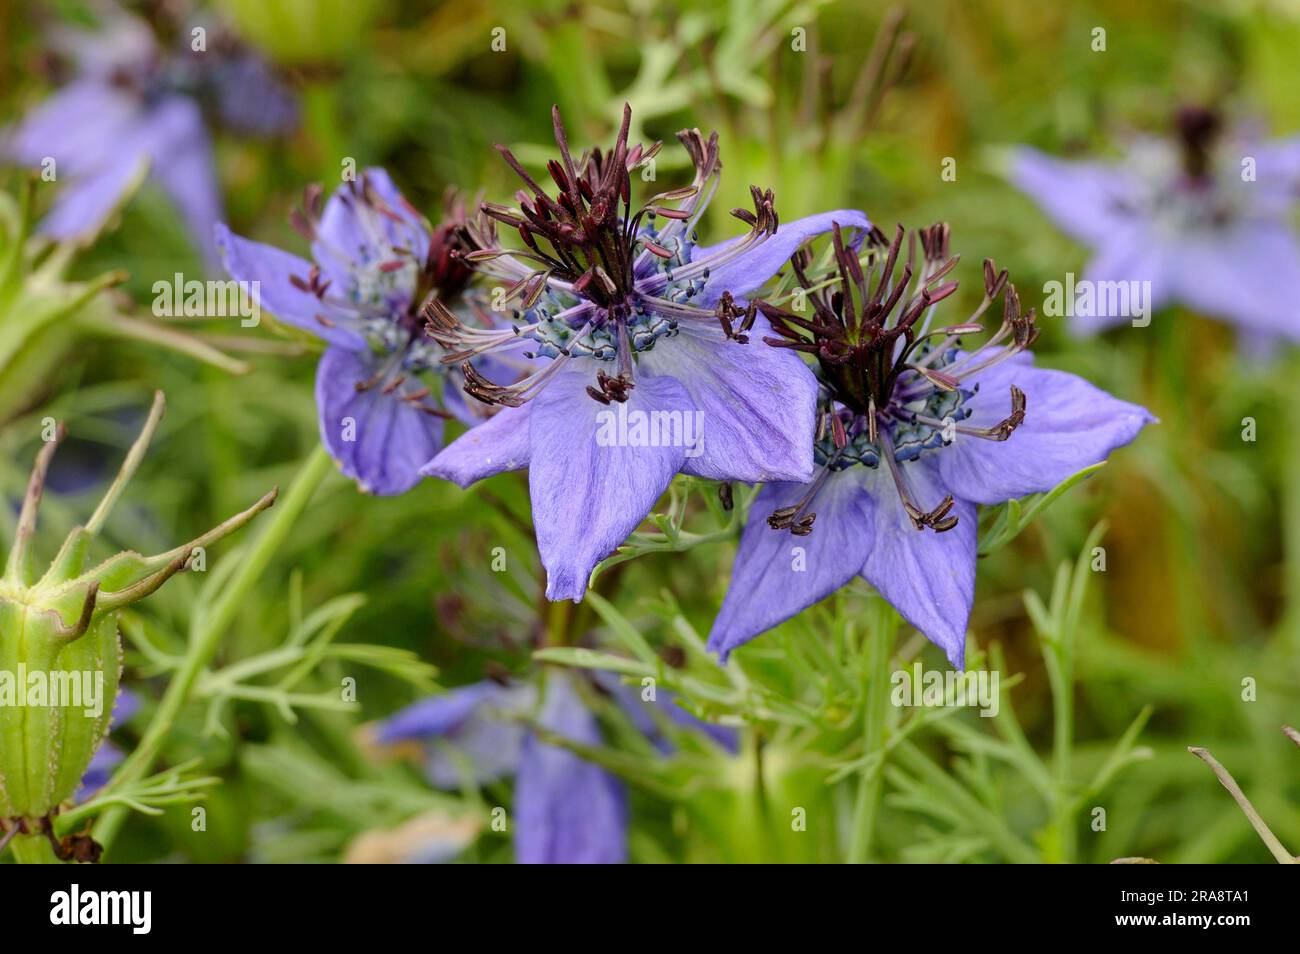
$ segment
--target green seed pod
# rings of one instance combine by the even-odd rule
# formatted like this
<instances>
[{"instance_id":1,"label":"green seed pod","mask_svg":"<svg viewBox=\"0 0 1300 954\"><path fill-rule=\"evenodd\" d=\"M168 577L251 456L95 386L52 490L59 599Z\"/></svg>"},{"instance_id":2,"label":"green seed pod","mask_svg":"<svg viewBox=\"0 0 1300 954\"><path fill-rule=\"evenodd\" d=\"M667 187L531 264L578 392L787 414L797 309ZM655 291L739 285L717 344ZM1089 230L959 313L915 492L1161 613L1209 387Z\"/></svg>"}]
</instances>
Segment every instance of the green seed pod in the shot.
<instances>
[{"instance_id":1,"label":"green seed pod","mask_svg":"<svg viewBox=\"0 0 1300 954\"><path fill-rule=\"evenodd\" d=\"M243 525L275 501L276 491L202 536L174 550L150 557L124 550L89 570L83 569L89 547L140 462L164 409L163 395L158 393L143 431L131 449L117 477L86 526L73 529L50 567L38 577L31 566L30 546L36 527L37 512L50 463L64 430L61 424L39 452L19 518L16 536L0 581L0 838L49 832L49 820L73 795L108 730L121 675L122 651L116 623L120 609L154 592L174 574L184 570L196 548L208 545Z\"/></svg>"},{"instance_id":2,"label":"green seed pod","mask_svg":"<svg viewBox=\"0 0 1300 954\"><path fill-rule=\"evenodd\" d=\"M92 584L70 624L38 589L0 590L0 731L0 817L34 820L45 817L72 794L106 733L117 692L122 659L115 612L94 612L95 593Z\"/></svg>"}]
</instances>

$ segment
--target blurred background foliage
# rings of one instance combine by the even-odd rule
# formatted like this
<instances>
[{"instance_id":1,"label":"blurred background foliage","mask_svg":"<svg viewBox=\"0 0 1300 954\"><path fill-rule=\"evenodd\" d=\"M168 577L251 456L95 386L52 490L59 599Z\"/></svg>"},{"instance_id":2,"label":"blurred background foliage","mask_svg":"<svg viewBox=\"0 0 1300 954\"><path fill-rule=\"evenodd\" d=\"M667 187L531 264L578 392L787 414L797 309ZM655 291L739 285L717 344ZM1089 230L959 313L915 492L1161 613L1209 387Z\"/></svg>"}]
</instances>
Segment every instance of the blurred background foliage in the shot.
<instances>
[{"instance_id":1,"label":"blurred background foliage","mask_svg":"<svg viewBox=\"0 0 1300 954\"><path fill-rule=\"evenodd\" d=\"M756 726L739 759L679 768L623 767L633 783L634 860L839 860L852 854L856 799L872 799L870 860L1110 860L1124 855L1207 862L1268 860L1247 822L1187 745L1205 746L1227 765L1284 842L1300 846L1300 755L1277 730L1300 715L1300 356L1283 350L1259 359L1222 325L1183 310L1166 310L1150 326L1081 341L1047 318L1037 358L1152 408L1162 421L1007 546L982 561L972 631L980 650L999 654L1022 747L968 711L920 721L880 765L861 745L878 692L865 621L881 611L865 587L835 596L735 657L762 690L806 707L807 724L765 718L749 697L714 711ZM1205 0L920 0L904 2L454 0L220 0L208 6L272 59L303 99L304 121L298 132L273 142L217 137L217 156L229 221L237 231L301 252L285 217L309 182L337 183L343 159L386 167L411 201L435 219L448 186L501 200L514 186L492 143L508 142L527 163L547 155L551 103L559 103L574 143L606 143L625 100L643 140L665 139L658 182L686 182L686 161L673 136L683 126L719 130L725 173L704 230L706 242L735 232L726 214L754 184L774 188L783 220L830 208L858 206L883 226L950 221L966 301L977 302L984 256L1008 268L1027 305L1040 305L1042 284L1081 270L1086 255L999 176L1001 149L1022 141L1062 154L1107 153L1126 130L1163 130L1180 102L1217 102L1281 135L1300 133L1295 57L1300 45L1300 3ZM629 625L660 652L706 632L727 585L732 544L642 556L602 575L595 599L577 608L545 605L522 476L498 477L467 492L433 480L398 498L367 498L332 474L246 599L217 663L278 647L304 615L350 593L342 637L410 650L437 667L444 687L480 679L489 663L522 673L542 641L621 649L615 630ZM0 432L0 494L16 502L46 414L67 420L71 437L56 465L44 518L62 532L83 514L133 435L156 387L170 405L151 454L105 534L114 545L157 550L206 528L291 476L316 443L313 342L267 321L257 331L190 321L187 329L249 367L242 375L146 341L91 334L49 344L59 358L19 395ZM189 706L164 755L170 764L198 755L222 782L209 794L207 835L191 834L188 810L128 820L115 851L118 859L338 860L364 831L394 829L424 814L508 803L509 785L438 796L410 765L375 757L362 726L417 698L420 690L393 672L346 670L359 679L358 712L311 711L292 723L270 706L237 700L220 712L221 733L205 732L205 706ZM166 200L146 188L72 268L78 278L125 270L111 308L147 318L153 282L201 270ZM78 0L0 1L0 122L15 120L51 89L45 28L86 18ZM179 579L123 625L175 649L202 580ZM748 813L758 754L769 804L808 805L808 833ZM1057 569L1075 562L1101 520L1107 567L1075 593ZM1078 603L1066 635L1047 636L1026 609L1025 592ZM155 698L165 681L128 639L126 683ZM509 840L488 831L461 858L508 861ZM729 684L707 659L688 653L687 673L706 686ZM872 53L882 23L901 31L893 60ZM1123 770L1088 788L1119 744ZM882 96L865 79L901 66ZM334 660L313 677L324 687L346 671ZM685 525L713 526L696 496ZM1064 773L1036 799L1035 772ZM491 548L505 547L508 572L491 572ZM1056 686L1043 653L1069 662ZM1093 806L1106 808L1106 831L1091 829ZM1244 417L1257 420L1258 440L1242 441ZM682 785L676 797L649 783L662 777ZM956 181L940 178L944 158L956 159ZM16 195L22 174L8 170L2 185ZM1257 701L1242 701L1245 679L1257 681ZM881 713L892 739L902 713ZM1092 49L1095 28L1106 29L1106 51ZM940 653L924 647L926 666L942 668Z\"/></svg>"}]
</instances>

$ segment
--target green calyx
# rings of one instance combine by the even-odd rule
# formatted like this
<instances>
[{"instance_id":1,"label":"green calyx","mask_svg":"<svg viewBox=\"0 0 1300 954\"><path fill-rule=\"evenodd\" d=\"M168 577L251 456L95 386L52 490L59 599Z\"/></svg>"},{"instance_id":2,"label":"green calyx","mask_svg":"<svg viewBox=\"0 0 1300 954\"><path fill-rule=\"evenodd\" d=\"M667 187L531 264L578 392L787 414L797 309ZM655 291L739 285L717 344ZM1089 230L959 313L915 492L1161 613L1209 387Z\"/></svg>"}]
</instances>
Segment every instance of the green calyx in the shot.
<instances>
[{"instance_id":1,"label":"green calyx","mask_svg":"<svg viewBox=\"0 0 1300 954\"><path fill-rule=\"evenodd\" d=\"M11 831L36 832L71 798L108 730L121 674L122 649L117 629L118 611L157 590L173 575L187 568L196 552L242 526L274 503L278 491L272 490L252 506L180 548L150 556L125 550L86 570L88 549L140 462L165 408L162 392L158 392L143 430L87 525L73 529L48 568L38 576L31 553L39 505L52 457L65 431L60 424L39 452L21 509L16 534L0 579L0 837Z\"/></svg>"}]
</instances>

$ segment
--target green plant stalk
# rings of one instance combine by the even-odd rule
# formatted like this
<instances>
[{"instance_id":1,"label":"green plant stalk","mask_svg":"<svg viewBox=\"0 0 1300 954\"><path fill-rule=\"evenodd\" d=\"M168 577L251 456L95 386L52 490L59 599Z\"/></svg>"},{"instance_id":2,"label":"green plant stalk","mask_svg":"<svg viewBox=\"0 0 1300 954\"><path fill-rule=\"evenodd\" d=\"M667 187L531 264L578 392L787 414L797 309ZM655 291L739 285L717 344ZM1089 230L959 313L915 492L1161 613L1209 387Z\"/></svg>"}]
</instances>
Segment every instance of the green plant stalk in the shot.
<instances>
[{"instance_id":1,"label":"green plant stalk","mask_svg":"<svg viewBox=\"0 0 1300 954\"><path fill-rule=\"evenodd\" d=\"M1075 819L1078 802L1072 791L1071 775L1074 734L1073 709L1075 654L1084 598L1086 594L1089 554L1103 536L1105 527L1103 522L1092 529L1072 570L1067 563L1060 568L1053 592L1050 613L1053 631L1043 634L1042 644L1044 663L1051 689L1053 716L1053 829L1056 839L1054 849L1056 856L1048 859L1072 864L1077 858L1077 834Z\"/></svg>"},{"instance_id":2,"label":"green plant stalk","mask_svg":"<svg viewBox=\"0 0 1300 954\"><path fill-rule=\"evenodd\" d=\"M9 846L9 850L12 854L14 861L19 864L56 864L60 863L54 854L46 835L42 834L17 835Z\"/></svg>"},{"instance_id":3,"label":"green plant stalk","mask_svg":"<svg viewBox=\"0 0 1300 954\"><path fill-rule=\"evenodd\" d=\"M1291 425L1287 430L1288 452L1285 459L1287 463L1282 486L1288 489L1283 495L1283 543L1288 577L1285 591L1289 596L1285 610L1284 625L1293 649L1300 653L1300 489L1300 439L1297 429L1300 425L1300 415L1293 411ZM1300 398L1300 361L1293 360L1289 371L1295 396ZM1291 401L1288 406L1295 408L1295 402Z\"/></svg>"},{"instance_id":4,"label":"green plant stalk","mask_svg":"<svg viewBox=\"0 0 1300 954\"><path fill-rule=\"evenodd\" d=\"M285 496L274 509L268 522L220 596L192 635L188 649L141 741L115 774L106 791L143 778L151 769L182 708L190 699L199 676L215 655L223 636L245 599L248 592L261 575L333 465L332 460L319 443L299 471ZM95 838L107 849L125 821L126 809L120 806L109 809L95 826Z\"/></svg>"},{"instance_id":5,"label":"green plant stalk","mask_svg":"<svg viewBox=\"0 0 1300 954\"><path fill-rule=\"evenodd\" d=\"M1056 644L1045 646L1044 662L1051 688L1053 716L1053 770L1055 814L1054 822L1059 860L1068 863L1074 860L1077 848L1074 821L1074 803L1070 795L1070 772L1073 736L1072 685L1072 662L1069 658L1070 647Z\"/></svg>"},{"instance_id":6,"label":"green plant stalk","mask_svg":"<svg viewBox=\"0 0 1300 954\"><path fill-rule=\"evenodd\" d=\"M891 652L896 628L896 617L883 599L876 599L876 612L870 617L870 665L865 668L862 688L863 706L864 756L880 755L874 764L862 768L858 782L847 860L853 864L865 863L869 855L881 793L885 735L888 708Z\"/></svg>"},{"instance_id":7,"label":"green plant stalk","mask_svg":"<svg viewBox=\"0 0 1300 954\"><path fill-rule=\"evenodd\" d=\"M1195 445L1187 437L1197 427L1188 414L1189 396L1194 390L1188 371L1198 363L1191 350L1190 336L1181 332L1188 315L1181 309L1176 321L1165 322L1154 352L1154 369L1158 380L1165 386L1167 400L1162 402L1162 428L1167 427L1176 456L1175 465L1188 474L1197 474L1196 466L1184 459L1182 449ZM1202 659L1212 643L1212 634L1207 626L1207 614L1199 610L1203 606L1204 564L1198 557L1203 529L1188 523L1176 509L1164 533L1165 541L1172 562L1171 573L1176 598L1174 604L1179 624L1178 631L1184 636L1186 648ZM1194 483L1197 494L1208 492L1202 480Z\"/></svg>"},{"instance_id":8,"label":"green plant stalk","mask_svg":"<svg viewBox=\"0 0 1300 954\"><path fill-rule=\"evenodd\" d=\"M760 731L755 731L753 740L754 796L754 802L762 824L762 830L767 833L770 829L771 815L765 776L764 750L765 740Z\"/></svg>"}]
</instances>

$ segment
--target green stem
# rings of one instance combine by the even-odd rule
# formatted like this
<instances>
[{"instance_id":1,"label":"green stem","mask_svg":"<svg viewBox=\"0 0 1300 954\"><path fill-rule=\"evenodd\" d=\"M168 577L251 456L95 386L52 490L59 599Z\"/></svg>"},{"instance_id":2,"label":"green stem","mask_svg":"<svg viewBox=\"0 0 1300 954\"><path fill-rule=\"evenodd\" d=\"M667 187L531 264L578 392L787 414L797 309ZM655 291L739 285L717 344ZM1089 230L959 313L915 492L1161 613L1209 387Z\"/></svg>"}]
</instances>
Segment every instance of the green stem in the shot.
<instances>
[{"instance_id":1,"label":"green stem","mask_svg":"<svg viewBox=\"0 0 1300 954\"><path fill-rule=\"evenodd\" d=\"M549 601L546 610L547 625L544 640L544 646L564 646L569 644L570 638L570 624L573 614L574 605L570 600Z\"/></svg>"},{"instance_id":2,"label":"green stem","mask_svg":"<svg viewBox=\"0 0 1300 954\"><path fill-rule=\"evenodd\" d=\"M869 855L880 798L887 713L891 650L894 640L897 617L883 599L877 599L869 638L870 648L870 665L865 669L862 690L863 708L864 756L869 759L873 754L878 756L876 761L864 766L859 777L847 861L852 864L864 864Z\"/></svg>"},{"instance_id":3,"label":"green stem","mask_svg":"<svg viewBox=\"0 0 1300 954\"><path fill-rule=\"evenodd\" d=\"M55 864L59 862L54 854L46 835L30 834L32 835L19 835L11 842L9 847L12 852L15 862L21 864Z\"/></svg>"},{"instance_id":4,"label":"green stem","mask_svg":"<svg viewBox=\"0 0 1300 954\"><path fill-rule=\"evenodd\" d=\"M319 443L301 468L288 492L274 509L269 520L217 600L197 623L181 666L170 683L141 741L115 774L107 790L144 778L151 769L173 727L182 708L189 700L200 675L215 655L222 638L245 602L249 590L258 581L320 484L332 469L332 460ZM107 848L125 821L126 808L116 805L99 819L95 829L95 838Z\"/></svg>"},{"instance_id":5,"label":"green stem","mask_svg":"<svg viewBox=\"0 0 1300 954\"><path fill-rule=\"evenodd\" d=\"M1056 793L1056 817L1057 843L1061 862L1073 863L1075 858L1074 800L1070 793L1070 751L1074 744L1074 679L1070 672L1070 663L1056 656L1056 651L1049 649L1047 662L1048 680L1052 686L1052 753L1053 771Z\"/></svg>"},{"instance_id":6,"label":"green stem","mask_svg":"<svg viewBox=\"0 0 1300 954\"><path fill-rule=\"evenodd\" d=\"M1293 411L1291 426L1286 429L1286 439L1289 445L1282 485L1287 489L1283 496L1282 511L1283 548L1287 558L1285 562L1288 584L1284 589L1288 596L1284 612L1284 627L1295 650L1300 651L1300 437L1297 432L1300 427L1300 416ZM1290 369L1293 396L1300 399L1300 362L1293 360ZM1296 401L1287 402L1292 409L1296 407Z\"/></svg>"},{"instance_id":7,"label":"green stem","mask_svg":"<svg viewBox=\"0 0 1300 954\"><path fill-rule=\"evenodd\" d=\"M1073 696L1072 634L1059 634L1059 640L1045 645L1044 661L1051 690L1053 714L1053 769L1055 797L1055 827L1060 861L1071 864L1075 858L1077 837L1074 822L1074 800L1071 796L1070 778L1073 737ZM1063 645L1069 639L1072 645Z\"/></svg>"},{"instance_id":8,"label":"green stem","mask_svg":"<svg viewBox=\"0 0 1300 954\"><path fill-rule=\"evenodd\" d=\"M758 856L775 860L778 864L784 861L785 848L774 825L767 785L765 751L766 741L761 727L755 726L751 736L753 781L752 794L752 809L755 821L754 828L759 834L754 846L762 853Z\"/></svg>"}]
</instances>

